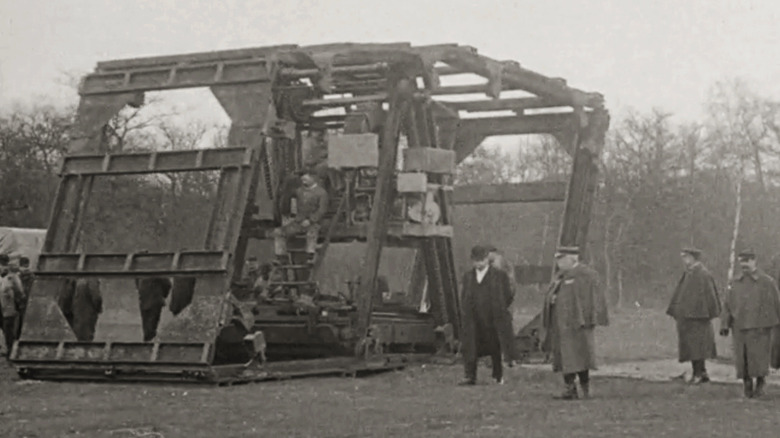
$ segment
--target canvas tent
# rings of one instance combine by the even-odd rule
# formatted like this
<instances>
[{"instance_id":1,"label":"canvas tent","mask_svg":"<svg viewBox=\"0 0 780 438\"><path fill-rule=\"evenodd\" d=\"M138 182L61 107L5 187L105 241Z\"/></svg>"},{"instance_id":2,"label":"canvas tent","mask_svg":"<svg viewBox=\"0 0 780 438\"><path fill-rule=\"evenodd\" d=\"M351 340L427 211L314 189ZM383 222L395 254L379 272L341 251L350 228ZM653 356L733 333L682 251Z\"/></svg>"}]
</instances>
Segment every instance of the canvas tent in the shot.
<instances>
[{"instance_id":1,"label":"canvas tent","mask_svg":"<svg viewBox=\"0 0 780 438\"><path fill-rule=\"evenodd\" d=\"M7 254L13 260L23 256L29 257L31 263L31 267L35 267L45 239L46 229L28 229L20 228L0 227L0 254Z\"/></svg>"}]
</instances>

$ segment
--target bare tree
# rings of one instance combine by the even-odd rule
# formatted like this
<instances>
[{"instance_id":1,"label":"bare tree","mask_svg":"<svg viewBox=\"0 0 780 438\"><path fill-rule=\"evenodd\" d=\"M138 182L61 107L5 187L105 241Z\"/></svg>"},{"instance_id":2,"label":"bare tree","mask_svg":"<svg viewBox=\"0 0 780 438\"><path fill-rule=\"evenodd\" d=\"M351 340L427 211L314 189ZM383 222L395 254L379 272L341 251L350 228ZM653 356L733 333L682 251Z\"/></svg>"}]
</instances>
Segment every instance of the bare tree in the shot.
<instances>
[{"instance_id":1,"label":"bare tree","mask_svg":"<svg viewBox=\"0 0 780 438\"><path fill-rule=\"evenodd\" d=\"M0 188L0 224L9 225L43 227L47 224L49 205L56 189L56 174L59 162L66 149L68 140L68 132L73 120L73 113L71 109L60 109L49 106L35 106L27 108L17 108L9 117L0 119Z\"/></svg>"}]
</instances>

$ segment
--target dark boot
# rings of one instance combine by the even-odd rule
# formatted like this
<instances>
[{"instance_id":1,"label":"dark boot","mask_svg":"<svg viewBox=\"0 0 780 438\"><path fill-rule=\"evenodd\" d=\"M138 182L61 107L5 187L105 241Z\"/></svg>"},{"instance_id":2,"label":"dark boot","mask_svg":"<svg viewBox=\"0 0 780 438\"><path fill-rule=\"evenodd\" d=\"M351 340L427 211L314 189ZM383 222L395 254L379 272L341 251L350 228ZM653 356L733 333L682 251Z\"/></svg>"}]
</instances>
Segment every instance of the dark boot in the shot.
<instances>
[{"instance_id":1,"label":"dark boot","mask_svg":"<svg viewBox=\"0 0 780 438\"><path fill-rule=\"evenodd\" d=\"M581 386L583 399L589 399L590 397L590 387L589 382L581 382Z\"/></svg>"},{"instance_id":2,"label":"dark boot","mask_svg":"<svg viewBox=\"0 0 780 438\"><path fill-rule=\"evenodd\" d=\"M706 364L705 360L700 360L699 362L698 360L699 375L699 379L698 383L706 383L710 382L710 379L707 372L706 368Z\"/></svg>"},{"instance_id":3,"label":"dark boot","mask_svg":"<svg viewBox=\"0 0 780 438\"><path fill-rule=\"evenodd\" d=\"M748 378L743 379L744 395L747 398L752 398L754 394L753 389L753 384L752 379Z\"/></svg>"},{"instance_id":4,"label":"dark boot","mask_svg":"<svg viewBox=\"0 0 780 438\"><path fill-rule=\"evenodd\" d=\"M758 377L756 380L756 384L753 396L757 398L765 395L765 389L764 391L765 383L765 379L762 377Z\"/></svg>"},{"instance_id":5,"label":"dark boot","mask_svg":"<svg viewBox=\"0 0 780 438\"><path fill-rule=\"evenodd\" d=\"M555 397L556 399L567 400L575 400L579 398L576 384L572 382L573 383L566 383L564 392L559 396Z\"/></svg>"},{"instance_id":6,"label":"dark boot","mask_svg":"<svg viewBox=\"0 0 780 438\"><path fill-rule=\"evenodd\" d=\"M460 386L471 386L476 385L476 379L466 378L457 384Z\"/></svg>"},{"instance_id":7,"label":"dark boot","mask_svg":"<svg viewBox=\"0 0 780 438\"><path fill-rule=\"evenodd\" d=\"M577 373L577 374L582 391L584 400L590 398L590 388L589 381L590 383L589 371L585 370Z\"/></svg>"}]
</instances>

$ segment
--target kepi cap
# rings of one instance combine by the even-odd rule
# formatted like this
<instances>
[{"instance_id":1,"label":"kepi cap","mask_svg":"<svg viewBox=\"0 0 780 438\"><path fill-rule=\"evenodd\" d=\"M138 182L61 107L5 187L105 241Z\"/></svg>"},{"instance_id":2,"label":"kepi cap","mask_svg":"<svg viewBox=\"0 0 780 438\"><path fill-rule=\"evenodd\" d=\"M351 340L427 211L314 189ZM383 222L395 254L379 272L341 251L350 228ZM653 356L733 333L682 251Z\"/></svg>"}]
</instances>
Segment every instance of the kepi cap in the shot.
<instances>
[{"instance_id":1,"label":"kepi cap","mask_svg":"<svg viewBox=\"0 0 780 438\"><path fill-rule=\"evenodd\" d=\"M699 257L700 256L702 252L700 249L693 247L684 247L686 248L682 248L681 253L683 254L687 254L691 255L695 257Z\"/></svg>"},{"instance_id":2,"label":"kepi cap","mask_svg":"<svg viewBox=\"0 0 780 438\"><path fill-rule=\"evenodd\" d=\"M751 249L744 249L738 253L738 258L741 260L749 260L757 258L755 252Z\"/></svg>"},{"instance_id":3,"label":"kepi cap","mask_svg":"<svg viewBox=\"0 0 780 438\"><path fill-rule=\"evenodd\" d=\"M555 254L555 258L559 258L568 255L579 255L580 251L579 247L575 246L560 246L562 247L558 247Z\"/></svg>"}]
</instances>

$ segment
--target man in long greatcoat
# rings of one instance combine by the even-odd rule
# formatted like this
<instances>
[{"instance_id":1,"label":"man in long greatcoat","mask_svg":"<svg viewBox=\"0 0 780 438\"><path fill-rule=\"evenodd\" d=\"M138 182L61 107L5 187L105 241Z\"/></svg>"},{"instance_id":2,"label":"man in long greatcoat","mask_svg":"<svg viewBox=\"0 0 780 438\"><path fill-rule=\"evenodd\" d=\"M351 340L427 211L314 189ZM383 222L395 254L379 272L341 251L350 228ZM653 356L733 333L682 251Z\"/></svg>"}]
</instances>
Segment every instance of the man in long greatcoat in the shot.
<instances>
[{"instance_id":1,"label":"man in long greatcoat","mask_svg":"<svg viewBox=\"0 0 780 438\"><path fill-rule=\"evenodd\" d=\"M166 300L172 287L172 283L168 278L162 277L148 277L135 280L139 298L139 305L142 321L142 329L144 343L150 341L156 337L157 329L159 325L162 308L166 305Z\"/></svg>"},{"instance_id":2,"label":"man in long greatcoat","mask_svg":"<svg viewBox=\"0 0 780 438\"><path fill-rule=\"evenodd\" d=\"M555 255L560 274L550 287L545 297L542 322L546 335L545 342L547 351L552 352L553 371L563 373L565 389L560 398L570 400L579 398L576 383L577 376L585 398L590 397L589 370L596 369L594 335L595 326L608 326L608 314L605 297L596 271L579 261L579 247L560 247Z\"/></svg>"},{"instance_id":3,"label":"man in long greatcoat","mask_svg":"<svg viewBox=\"0 0 780 438\"><path fill-rule=\"evenodd\" d=\"M492 377L498 384L503 384L503 373L501 339L508 323L505 319L507 314L506 309L512 297L509 279L506 272L490 267L487 248L476 246L471 251L472 269L465 273L462 279L462 330L461 339L465 371L465 379L460 385L472 385L476 383L478 358L490 355L492 364Z\"/></svg>"},{"instance_id":4,"label":"man in long greatcoat","mask_svg":"<svg viewBox=\"0 0 780 438\"><path fill-rule=\"evenodd\" d=\"M771 341L772 345L771 350L770 366L776 369L780 369L780 326L776 326L772 331ZM780 254L777 254L773 257L769 274L770 274L775 282L775 284L780 290Z\"/></svg>"},{"instance_id":5,"label":"man in long greatcoat","mask_svg":"<svg viewBox=\"0 0 780 438\"><path fill-rule=\"evenodd\" d=\"M713 277L700 260L701 251L694 248L685 248L681 253L681 257L685 266L685 270L677 285L666 312L670 316L676 320L678 339L678 358L681 363L690 361L692 365L692 376L690 383L705 383L710 381L706 370L705 359L715 359L716 355L715 335L711 321L721 315L721 304Z\"/></svg>"},{"instance_id":6,"label":"man in long greatcoat","mask_svg":"<svg viewBox=\"0 0 780 438\"><path fill-rule=\"evenodd\" d=\"M510 283L510 290L512 298L508 302L507 306L505 310L506 315L500 319L505 326L500 331L502 334L501 343L501 347L507 367L514 367L514 361L517 356L515 350L514 328L512 324L513 320L510 308L514 300L515 292L515 284L514 267L509 263L501 252L495 246L487 245L491 267L502 271L506 273Z\"/></svg>"},{"instance_id":7,"label":"man in long greatcoat","mask_svg":"<svg viewBox=\"0 0 780 438\"><path fill-rule=\"evenodd\" d=\"M4 334L6 349L6 353L10 355L14 342L17 338L16 322L19 314L19 304L23 299L23 285L17 273L12 272L7 263L8 258L4 256L0 262L0 317L1 315L0 326Z\"/></svg>"},{"instance_id":8,"label":"man in long greatcoat","mask_svg":"<svg viewBox=\"0 0 780 438\"><path fill-rule=\"evenodd\" d=\"M70 283L73 289L72 296L72 324L75 335L79 341L93 341L98 318L103 309L102 302L102 297L99 280L95 279L90 279L82 278Z\"/></svg>"},{"instance_id":9,"label":"man in long greatcoat","mask_svg":"<svg viewBox=\"0 0 780 438\"><path fill-rule=\"evenodd\" d=\"M735 362L737 377L744 381L744 393L747 398L762 396L764 392L765 378L768 374L770 362L771 336L772 329L780 325L780 294L772 278L756 267L756 255L751 251L744 251L739 254L741 272L732 282L723 306L723 313L721 321L721 336L727 336L731 330L733 338Z\"/></svg>"}]
</instances>

